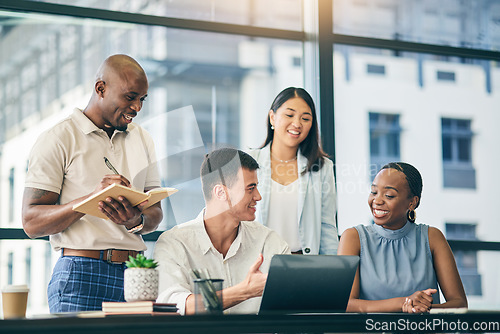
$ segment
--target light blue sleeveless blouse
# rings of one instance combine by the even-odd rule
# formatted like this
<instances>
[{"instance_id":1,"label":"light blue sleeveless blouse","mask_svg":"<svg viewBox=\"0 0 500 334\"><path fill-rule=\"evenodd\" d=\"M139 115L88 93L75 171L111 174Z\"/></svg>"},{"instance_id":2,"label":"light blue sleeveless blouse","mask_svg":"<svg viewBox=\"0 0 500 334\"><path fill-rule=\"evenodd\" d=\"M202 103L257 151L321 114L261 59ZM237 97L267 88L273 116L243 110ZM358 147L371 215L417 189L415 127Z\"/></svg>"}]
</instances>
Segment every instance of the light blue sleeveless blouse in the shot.
<instances>
[{"instance_id":1,"label":"light blue sleeveless blouse","mask_svg":"<svg viewBox=\"0 0 500 334\"><path fill-rule=\"evenodd\" d=\"M408 296L419 290L431 288L437 289L437 281L428 239L428 225L407 222L400 230L390 230L374 224L368 226L360 225L355 227L358 232L360 240L360 299L371 300L378 300ZM434 303L439 303L439 291L433 295Z\"/></svg>"}]
</instances>

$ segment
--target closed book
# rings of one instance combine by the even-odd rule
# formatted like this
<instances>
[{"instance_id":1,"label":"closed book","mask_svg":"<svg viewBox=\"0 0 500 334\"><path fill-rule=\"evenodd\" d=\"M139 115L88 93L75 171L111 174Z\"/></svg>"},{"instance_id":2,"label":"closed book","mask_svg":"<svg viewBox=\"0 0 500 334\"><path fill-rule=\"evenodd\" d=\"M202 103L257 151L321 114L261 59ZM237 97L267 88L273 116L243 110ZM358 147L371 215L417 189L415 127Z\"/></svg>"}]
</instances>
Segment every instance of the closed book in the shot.
<instances>
[{"instance_id":1,"label":"closed book","mask_svg":"<svg viewBox=\"0 0 500 334\"><path fill-rule=\"evenodd\" d=\"M134 302L102 302L102 311L107 314L112 313L120 314L127 313L131 314L138 313L176 313L178 310L176 304L172 303L159 303L151 301L138 301Z\"/></svg>"},{"instance_id":2,"label":"closed book","mask_svg":"<svg viewBox=\"0 0 500 334\"><path fill-rule=\"evenodd\" d=\"M108 219L106 215L99 210L99 201L105 201L106 198L110 197L118 201L118 196L123 196L130 202L133 207L147 200L149 202L142 208L145 209L178 191L176 188L163 188L161 187L152 189L146 193L141 191L137 190L118 184L114 183L97 193L91 196L79 203L73 206L73 210L83 213L101 218Z\"/></svg>"}]
</instances>

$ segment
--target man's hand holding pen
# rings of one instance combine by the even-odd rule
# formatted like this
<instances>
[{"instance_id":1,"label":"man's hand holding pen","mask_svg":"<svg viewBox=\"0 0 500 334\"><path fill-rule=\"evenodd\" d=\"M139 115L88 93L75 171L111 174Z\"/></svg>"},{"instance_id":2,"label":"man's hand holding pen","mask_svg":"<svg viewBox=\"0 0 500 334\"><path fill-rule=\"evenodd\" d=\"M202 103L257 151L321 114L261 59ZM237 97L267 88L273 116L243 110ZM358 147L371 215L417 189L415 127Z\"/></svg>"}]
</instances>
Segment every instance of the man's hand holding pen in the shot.
<instances>
[{"instance_id":1,"label":"man's hand holding pen","mask_svg":"<svg viewBox=\"0 0 500 334\"><path fill-rule=\"evenodd\" d=\"M119 196L117 201L109 197L104 201L99 202L99 206L101 211L112 221L117 224L124 225L128 229L132 228L143 223L142 211L142 207L148 202L146 201L134 207L130 203L125 197Z\"/></svg>"},{"instance_id":2,"label":"man's hand holding pen","mask_svg":"<svg viewBox=\"0 0 500 334\"><path fill-rule=\"evenodd\" d=\"M141 224L143 222L142 209L147 202L146 201L134 207L130 203L125 197L120 196L117 201L109 196L105 201L100 201L99 204L100 211L104 213L110 220L117 224L122 225L129 229ZM99 192L114 183L116 183L127 187L131 187L130 181L122 175L121 176L111 164L107 158L104 158L106 165L114 174L105 175L101 180L100 184L96 188L93 193Z\"/></svg>"}]
</instances>

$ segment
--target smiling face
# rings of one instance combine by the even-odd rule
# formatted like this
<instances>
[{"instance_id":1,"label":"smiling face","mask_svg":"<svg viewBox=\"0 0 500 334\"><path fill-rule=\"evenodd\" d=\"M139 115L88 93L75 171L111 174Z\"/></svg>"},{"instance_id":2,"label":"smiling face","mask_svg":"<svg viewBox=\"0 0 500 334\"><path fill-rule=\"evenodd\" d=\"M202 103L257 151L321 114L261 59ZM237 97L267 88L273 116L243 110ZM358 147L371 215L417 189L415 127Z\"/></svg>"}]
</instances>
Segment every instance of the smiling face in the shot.
<instances>
[{"instance_id":1,"label":"smiling face","mask_svg":"<svg viewBox=\"0 0 500 334\"><path fill-rule=\"evenodd\" d=\"M409 209L414 209L418 201L418 196L411 196L410 190L404 173L391 168L381 169L374 179L371 188L371 192L368 199L368 203L374 219L374 223L388 229L398 229L404 226L407 220L406 214Z\"/></svg>"},{"instance_id":2,"label":"smiling face","mask_svg":"<svg viewBox=\"0 0 500 334\"><path fill-rule=\"evenodd\" d=\"M273 142L289 147L298 148L300 144L306 139L312 126L313 118L311 110L307 103L301 97L292 97L280 106L276 111L270 110L269 114L270 122L274 127Z\"/></svg>"},{"instance_id":3,"label":"smiling face","mask_svg":"<svg viewBox=\"0 0 500 334\"><path fill-rule=\"evenodd\" d=\"M236 221L251 221L255 220L256 204L262 198L257 188L258 181L257 176L257 170L250 171L248 168L241 168L238 173L238 179L228 190L230 206L230 212Z\"/></svg>"},{"instance_id":4,"label":"smiling face","mask_svg":"<svg viewBox=\"0 0 500 334\"><path fill-rule=\"evenodd\" d=\"M148 86L147 78L143 72L130 67L126 67L119 73L114 72L109 75L106 81L101 80L96 83L96 88L101 97L102 112L101 116L104 128L115 129L121 131L125 131L132 120L142 108L143 102L147 96Z\"/></svg>"}]
</instances>

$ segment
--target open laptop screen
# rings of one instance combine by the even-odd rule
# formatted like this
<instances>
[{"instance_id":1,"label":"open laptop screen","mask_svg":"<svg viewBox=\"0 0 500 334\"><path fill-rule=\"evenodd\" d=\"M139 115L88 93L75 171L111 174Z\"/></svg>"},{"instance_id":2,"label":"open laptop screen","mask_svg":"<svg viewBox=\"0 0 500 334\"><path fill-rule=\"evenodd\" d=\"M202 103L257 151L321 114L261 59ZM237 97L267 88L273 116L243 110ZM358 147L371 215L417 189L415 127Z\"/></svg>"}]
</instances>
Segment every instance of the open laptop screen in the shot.
<instances>
[{"instance_id":1,"label":"open laptop screen","mask_svg":"<svg viewBox=\"0 0 500 334\"><path fill-rule=\"evenodd\" d=\"M271 261L267 280L263 294L259 314L274 313L322 313L345 312L359 260L359 256L313 255L275 255Z\"/></svg>"}]
</instances>

